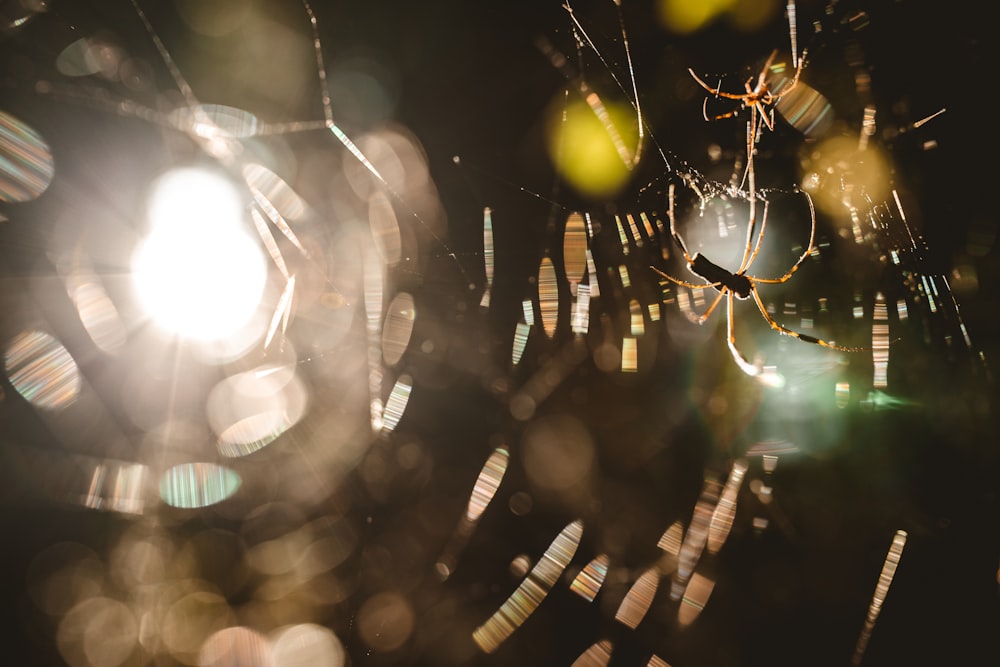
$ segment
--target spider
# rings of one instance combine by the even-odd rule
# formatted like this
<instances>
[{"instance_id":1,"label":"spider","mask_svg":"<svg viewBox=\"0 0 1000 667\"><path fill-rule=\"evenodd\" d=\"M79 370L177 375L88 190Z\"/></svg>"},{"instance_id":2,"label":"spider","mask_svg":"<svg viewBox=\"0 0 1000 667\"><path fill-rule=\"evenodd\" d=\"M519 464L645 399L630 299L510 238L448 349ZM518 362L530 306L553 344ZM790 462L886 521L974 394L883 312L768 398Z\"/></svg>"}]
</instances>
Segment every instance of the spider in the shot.
<instances>
[{"instance_id":1,"label":"spider","mask_svg":"<svg viewBox=\"0 0 1000 667\"><path fill-rule=\"evenodd\" d=\"M750 213L745 250L738 270L732 272L714 263L700 253L690 254L682 237L676 227L674 205L674 184L669 187L668 215L671 235L680 248L689 270L707 282L700 284L692 283L671 276L655 267L650 267L659 275L675 284L693 289L712 287L718 291L718 295L701 315L691 319L702 325L725 297L727 302L728 346L736 363L747 375L758 376L763 372L762 364L749 362L737 347L734 329L734 304L736 299L745 300L752 297L764 319L772 329L805 342L836 350L851 352L862 351L866 348L844 346L787 328L774 320L769 314L758 292L757 284L779 284L787 282L813 250L816 223L814 206L808 194L804 193L810 209L810 236L806 249L786 273L778 278L761 278L747 273L759 253L766 226L768 202L765 198L760 228L754 241L754 233L756 213L756 197L752 193L750 199Z\"/></svg>"},{"instance_id":2,"label":"spider","mask_svg":"<svg viewBox=\"0 0 1000 667\"><path fill-rule=\"evenodd\" d=\"M774 112L773 105L797 86L807 55L805 51L798 60L794 76L787 84L780 86L778 91L772 90L768 84L767 78L778 52L776 48L766 60L757 78L756 86L750 87L754 77L747 78L744 93L733 93L721 91L719 87L712 88L689 67L688 72L699 85L714 96L740 101L741 105L738 109L712 117L709 116L707 107L708 97L703 102L703 115L706 121L717 120L736 116L740 110L750 108L751 118L748 131L748 152L752 150L761 125L766 126L769 130L774 131Z\"/></svg>"}]
</instances>

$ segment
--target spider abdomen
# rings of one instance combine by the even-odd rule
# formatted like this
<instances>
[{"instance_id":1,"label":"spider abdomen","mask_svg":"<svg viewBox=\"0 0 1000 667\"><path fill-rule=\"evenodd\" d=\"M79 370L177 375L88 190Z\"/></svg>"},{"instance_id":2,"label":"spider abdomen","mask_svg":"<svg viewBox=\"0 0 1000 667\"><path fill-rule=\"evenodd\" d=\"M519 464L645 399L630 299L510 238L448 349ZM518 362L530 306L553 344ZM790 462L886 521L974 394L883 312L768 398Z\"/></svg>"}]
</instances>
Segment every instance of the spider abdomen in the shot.
<instances>
[{"instance_id":1,"label":"spider abdomen","mask_svg":"<svg viewBox=\"0 0 1000 667\"><path fill-rule=\"evenodd\" d=\"M742 274L735 274L715 264L699 253L695 253L689 266L692 272L710 283L719 291L723 288L727 288L736 296L742 300L748 298L751 292L751 280Z\"/></svg>"}]
</instances>

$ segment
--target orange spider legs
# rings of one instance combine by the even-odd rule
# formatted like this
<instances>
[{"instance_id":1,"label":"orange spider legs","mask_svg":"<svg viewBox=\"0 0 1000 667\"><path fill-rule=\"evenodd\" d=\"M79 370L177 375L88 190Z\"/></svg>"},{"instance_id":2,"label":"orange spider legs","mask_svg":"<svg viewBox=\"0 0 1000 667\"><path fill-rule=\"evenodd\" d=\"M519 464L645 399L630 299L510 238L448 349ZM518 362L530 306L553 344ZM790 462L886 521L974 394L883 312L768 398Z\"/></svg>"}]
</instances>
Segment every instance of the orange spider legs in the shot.
<instances>
[{"instance_id":1,"label":"orange spider legs","mask_svg":"<svg viewBox=\"0 0 1000 667\"><path fill-rule=\"evenodd\" d=\"M714 116L709 116L707 109L708 97L703 101L703 114L707 122L736 116L743 109L750 108L754 127L764 125L770 130L774 130L774 115L773 104L793 90L797 85L808 54L804 51L798 61L794 76L791 81L775 90L771 90L767 80L778 52L775 48L766 60L758 76L756 85L751 88L752 77L745 82L745 93L732 93L721 90L721 85L712 88L689 67L688 72L699 85L714 97L740 101L740 107L732 111Z\"/></svg>"},{"instance_id":2,"label":"orange spider legs","mask_svg":"<svg viewBox=\"0 0 1000 667\"><path fill-rule=\"evenodd\" d=\"M778 90L772 90L768 82L768 77L778 52L775 48L770 54L758 75L756 85L752 87L753 77L747 79L744 85L745 93L729 93L721 90L721 83L713 89L690 68L687 70L695 82L714 97L740 101L740 107L729 112L713 116L708 115L708 96L703 101L703 115L706 121L711 121L734 117L743 109L750 109L751 117L748 123L747 142L747 155L748 167L743 180L752 175L750 164L755 146L759 138L762 126L774 132L774 105L783 97L796 88L806 61L807 52L803 51L802 56L798 58L794 76L788 83L780 85Z\"/></svg>"},{"instance_id":3,"label":"orange spider legs","mask_svg":"<svg viewBox=\"0 0 1000 667\"><path fill-rule=\"evenodd\" d=\"M773 330L805 342L836 350L850 352L862 351L867 348L847 347L790 329L775 321L768 312L757 288L758 284L779 284L787 282L812 252L814 245L816 223L814 206L808 194L803 192L810 210L810 233L808 243L804 251L784 275L776 278L764 278L747 274L758 255L766 229L768 204L765 199L759 232L754 240L755 195L750 198L751 210L746 244L740 267L735 273L715 264L699 253L691 255L682 236L677 229L674 202L674 184L670 185L668 196L668 213L671 235L680 248L689 270L706 282L694 283L676 278L654 267L650 267L663 278L677 285L691 289L714 288L719 293L701 315L688 314L689 319L702 325L725 297L727 304L727 332L728 346L734 360L743 372L751 376L759 376L763 370L763 362L751 363L740 350L737 343L734 325L735 301L752 298L761 315Z\"/></svg>"}]
</instances>

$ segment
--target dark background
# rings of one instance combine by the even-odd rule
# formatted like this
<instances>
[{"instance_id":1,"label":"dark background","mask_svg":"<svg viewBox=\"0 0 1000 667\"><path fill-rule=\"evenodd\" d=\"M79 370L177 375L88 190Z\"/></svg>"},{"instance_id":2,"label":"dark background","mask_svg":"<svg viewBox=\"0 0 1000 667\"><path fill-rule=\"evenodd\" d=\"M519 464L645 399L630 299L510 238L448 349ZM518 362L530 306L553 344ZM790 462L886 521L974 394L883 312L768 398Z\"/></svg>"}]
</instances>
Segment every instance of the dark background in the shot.
<instances>
[{"instance_id":1,"label":"dark background","mask_svg":"<svg viewBox=\"0 0 1000 667\"><path fill-rule=\"evenodd\" d=\"M905 529L909 539L862 664L992 664L998 657L997 423L990 363L999 352L995 126L990 84L996 59L985 19L957 6L912 2L798 2L800 41L816 59L804 76L827 94L845 126L857 129L864 104L852 83L859 70L870 74L879 131L872 141L889 154L910 225L927 245L901 268L873 260L896 240L875 238L870 255L852 256L835 233L836 222L821 214L817 231L833 246L820 269L802 272L779 291L803 299L830 296L833 325L852 333L850 296L862 293L868 317L876 288L906 299L903 270L950 278L973 347L964 345L954 311L898 322L888 392L911 402L908 408L877 410L855 397L847 410L785 392L766 392L735 369L726 347L722 309L700 330L672 310L648 336L652 358L634 375L601 371L587 354L527 422L511 417L509 399L570 343L565 321L552 342L534 333L519 367L509 367L511 338L544 251L558 255L565 213L585 208L601 218L643 206L671 172L652 156L615 201L589 201L556 177L544 152L544 113L567 83L536 46L541 38L567 54L595 89L611 89L607 68L586 48L577 62L568 14L555 2L314 3L328 68L363 53L381 64L396 98L389 114L420 140L449 222L445 247L428 238L423 262L396 267L391 288L412 291L418 302L416 338L436 341L434 351L409 350L405 364L416 385L404 419L391 438L373 440L361 465L331 483L328 498L302 509L305 516L343 516L359 526L354 553L338 572L349 594L312 620L334 629L357 665L569 665L596 640L611 639L614 665L644 665L653 652L673 665L848 665L893 533ZM99 91L115 85L74 81L79 100L37 94L37 81L59 81L54 58L77 35L104 28L152 64L157 91L174 88L129 2L60 3L2 38L2 107L29 122L51 142L57 171L51 191L35 202L4 206L0 233L5 291L18 292L53 275L44 260L52 219L74 209L125 218L141 199L141 182L186 149L179 133L109 109ZM674 164L726 182L744 138L740 121L702 119L702 94L686 70L727 76L732 91L789 37L780 6L762 28L743 34L721 20L690 36L672 35L657 25L649 2L625 2L624 17L646 121ZM61 665L55 642L57 621L38 613L25 591L26 573L36 554L54 542L78 541L104 555L133 519L52 501L54 481L30 453L59 454L46 426L5 380L0 442L8 447L0 497L4 536L2 650L13 664ZM799 448L768 477L752 455L732 534L722 552L702 562L717 588L694 625L679 628L665 580L645 620L633 631L614 621L614 611L631 582L659 557L655 541L674 520L688 524L705 476L724 481L733 460L776 434ZM605 551L613 562L607 585L593 604L574 596L562 579L536 612L491 656L477 651L468 638L521 581L508 566L521 553L536 562L563 525L582 517L585 534L571 570ZM200 100L242 107L276 119L321 118L315 87L284 101L246 97L226 74L241 63L239 37L222 43L191 35L168 3L152 3L148 15ZM595 464L586 499L554 497L535 487L520 461L525 434L566 414L586 425L594 441ZM490 451L502 441L511 451L511 469L448 582L437 581L432 568ZM402 592L417 615L413 632L398 651L373 651L356 633L356 616L366 600L385 590ZM789 188L805 142L781 121L762 141L757 179ZM580 2L575 10L615 75L628 81L613 3ZM177 512L153 504L145 517L179 539L211 525L238 531L244 517L236 510ZM656 279L640 271L656 260L657 245L624 257L609 226L593 246L602 271L626 262L647 300L656 299ZM254 466L278 468L296 454L294 430L249 462L237 508L252 507ZM493 208L497 264L493 306L482 312L482 207ZM325 192L330 173L303 170L294 186L335 226L343 224ZM870 381L870 360L851 358L841 367L802 368L831 384L838 373L859 388ZM261 3L275 21L308 35L301 7L292 1ZM333 112L349 137L388 121L340 110ZM428 455L416 471L391 463L413 442ZM748 489L750 480L769 480L776 501L764 509ZM55 328L63 303L33 293L35 305ZM622 294L608 293L595 310L621 322ZM86 454L139 460L142 452L105 451L88 442ZM292 152L315 149L315 135L287 136ZM303 367L316 387L327 377L320 359ZM5 329L21 326L27 315L8 308ZM311 409L322 416L346 407L317 401ZM909 125L943 108L947 111L920 129ZM752 518L770 516L767 530L753 530ZM237 589L229 601L239 607L250 593ZM343 147L325 136L329 154L339 157ZM511 511L530 496L531 511Z\"/></svg>"}]
</instances>

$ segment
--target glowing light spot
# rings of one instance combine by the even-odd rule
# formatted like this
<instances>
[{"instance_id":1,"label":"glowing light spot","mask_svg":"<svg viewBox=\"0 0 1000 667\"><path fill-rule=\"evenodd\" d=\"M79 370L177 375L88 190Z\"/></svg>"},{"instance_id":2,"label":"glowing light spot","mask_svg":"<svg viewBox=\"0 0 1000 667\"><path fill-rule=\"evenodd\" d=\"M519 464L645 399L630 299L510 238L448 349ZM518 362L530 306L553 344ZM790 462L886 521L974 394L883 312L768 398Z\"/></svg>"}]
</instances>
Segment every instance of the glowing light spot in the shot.
<instances>
[{"instance_id":1,"label":"glowing light spot","mask_svg":"<svg viewBox=\"0 0 1000 667\"><path fill-rule=\"evenodd\" d=\"M583 523L578 520L567 525L553 541L539 560L518 587L493 615L473 632L473 638L480 649L487 653L492 653L537 609L575 554L582 537Z\"/></svg>"},{"instance_id":2,"label":"glowing light spot","mask_svg":"<svg viewBox=\"0 0 1000 667\"><path fill-rule=\"evenodd\" d=\"M526 554L519 554L510 562L508 569L512 576L519 579L525 576L529 571L532 565L530 557Z\"/></svg>"},{"instance_id":3,"label":"glowing light spot","mask_svg":"<svg viewBox=\"0 0 1000 667\"><path fill-rule=\"evenodd\" d=\"M638 364L637 340L633 337L625 336L622 341L621 356L621 371L627 373L632 373L637 372Z\"/></svg>"},{"instance_id":4,"label":"glowing light spot","mask_svg":"<svg viewBox=\"0 0 1000 667\"><path fill-rule=\"evenodd\" d=\"M484 308L489 307L493 280L495 259L494 254L494 243L492 219L492 210L488 207L484 207L483 239L484 270L486 282L486 286L479 305Z\"/></svg>"},{"instance_id":5,"label":"glowing light spot","mask_svg":"<svg viewBox=\"0 0 1000 667\"><path fill-rule=\"evenodd\" d=\"M803 186L813 194L816 206L824 212L833 215L838 215L855 207L863 207L867 198L873 201L880 201L888 197L891 166L887 157L873 146L860 151L857 140L847 137L832 137L816 145L803 163Z\"/></svg>"},{"instance_id":6,"label":"glowing light spot","mask_svg":"<svg viewBox=\"0 0 1000 667\"><path fill-rule=\"evenodd\" d=\"M287 182L268 168L256 163L250 163L245 166L242 171L244 179L254 192L256 199L269 205L264 212L279 226L281 222L289 220L295 221L305 215L308 208L306 203ZM289 239L299 250L304 251L300 243L290 235ZM281 228L282 233L287 236L291 233L289 229Z\"/></svg>"},{"instance_id":7,"label":"glowing light spot","mask_svg":"<svg viewBox=\"0 0 1000 667\"><path fill-rule=\"evenodd\" d=\"M574 333L585 335L589 329L590 312L591 292L589 284L577 285L576 291L577 291L574 307L571 325Z\"/></svg>"},{"instance_id":8,"label":"glowing light spot","mask_svg":"<svg viewBox=\"0 0 1000 667\"><path fill-rule=\"evenodd\" d=\"M264 367L231 376L221 381L211 390L205 407L210 425L218 437L218 450L224 456L231 457L244 456L259 450L277 439L299 420L305 412L308 400L307 390L292 366Z\"/></svg>"},{"instance_id":9,"label":"glowing light spot","mask_svg":"<svg viewBox=\"0 0 1000 667\"><path fill-rule=\"evenodd\" d=\"M412 379L407 375L402 375L397 380L386 402L383 418L382 433L387 434L394 430L398 424L404 413L412 391Z\"/></svg>"},{"instance_id":10,"label":"glowing light spot","mask_svg":"<svg viewBox=\"0 0 1000 667\"><path fill-rule=\"evenodd\" d=\"M837 382L835 389L835 400L837 407L843 409L849 404L850 396L850 384L847 382Z\"/></svg>"},{"instance_id":11,"label":"glowing light spot","mask_svg":"<svg viewBox=\"0 0 1000 667\"><path fill-rule=\"evenodd\" d=\"M232 496L242 484L238 473L228 468L210 463L199 462L178 465L166 470L160 481L160 495L164 502L175 507L189 509L214 505Z\"/></svg>"},{"instance_id":12,"label":"glowing light spot","mask_svg":"<svg viewBox=\"0 0 1000 667\"><path fill-rule=\"evenodd\" d=\"M394 593L378 593L365 601L358 613L356 622L359 635L365 644L378 651L393 651L403 646L410 637L415 627L416 615L410 603L401 595Z\"/></svg>"},{"instance_id":13,"label":"glowing light spot","mask_svg":"<svg viewBox=\"0 0 1000 667\"><path fill-rule=\"evenodd\" d=\"M538 274L538 297L543 328L547 337L551 339L555 332L557 324L559 311L559 296L557 279L553 263L550 257L546 256L542 259Z\"/></svg>"},{"instance_id":14,"label":"glowing light spot","mask_svg":"<svg viewBox=\"0 0 1000 667\"><path fill-rule=\"evenodd\" d=\"M467 507L466 516L469 521L478 521L483 512L492 500L497 491L506 471L510 454L505 448L497 448L490 456L479 474Z\"/></svg>"},{"instance_id":15,"label":"glowing light spot","mask_svg":"<svg viewBox=\"0 0 1000 667\"><path fill-rule=\"evenodd\" d=\"M270 652L270 645L266 638L251 629L243 627L230 627L219 631L210 636L201 647L198 657L198 667L270 667L272 664Z\"/></svg>"},{"instance_id":16,"label":"glowing light spot","mask_svg":"<svg viewBox=\"0 0 1000 667\"><path fill-rule=\"evenodd\" d=\"M630 319L630 328L632 336L642 336L645 331L643 313L642 307L638 301L634 299L629 301Z\"/></svg>"},{"instance_id":17,"label":"glowing light spot","mask_svg":"<svg viewBox=\"0 0 1000 667\"><path fill-rule=\"evenodd\" d=\"M601 554L590 561L574 579L570 586L572 591L587 601L592 603L603 584L608 571L609 557L605 554Z\"/></svg>"},{"instance_id":18,"label":"glowing light spot","mask_svg":"<svg viewBox=\"0 0 1000 667\"><path fill-rule=\"evenodd\" d=\"M201 34L214 37L220 37L231 33L239 27L247 18L251 16L254 5L236 0L215 0L209 3L200 2L196 0L179 0L175 3L181 17L191 29Z\"/></svg>"},{"instance_id":19,"label":"glowing light spot","mask_svg":"<svg viewBox=\"0 0 1000 667\"><path fill-rule=\"evenodd\" d=\"M198 136L209 139L222 139L251 137L258 133L261 123L254 115L241 109L222 105L207 104L190 107L181 107L171 114L174 123L179 127L191 127ZM249 165L248 170L257 166Z\"/></svg>"},{"instance_id":20,"label":"glowing light spot","mask_svg":"<svg viewBox=\"0 0 1000 667\"><path fill-rule=\"evenodd\" d=\"M888 315L888 309L883 295L880 291L876 295L874 307L872 340L873 360L873 388L882 389L887 387L890 346Z\"/></svg>"},{"instance_id":21,"label":"glowing light spot","mask_svg":"<svg viewBox=\"0 0 1000 667\"><path fill-rule=\"evenodd\" d=\"M607 640L600 640L585 651L572 663L571 667L605 667L609 664L612 653L613 645L611 641Z\"/></svg>"},{"instance_id":22,"label":"glowing light spot","mask_svg":"<svg viewBox=\"0 0 1000 667\"><path fill-rule=\"evenodd\" d=\"M708 540L711 519L720 494L719 483L711 479L706 479L703 485L702 491L694 509L687 533L684 537L678 557L678 566L673 579L671 590L671 599L676 601L686 594L695 566L700 558Z\"/></svg>"},{"instance_id":23,"label":"glowing light spot","mask_svg":"<svg viewBox=\"0 0 1000 667\"><path fill-rule=\"evenodd\" d=\"M741 459L734 462L732 469L711 518L708 532L707 547L710 554L716 554L725 542L732 528L736 513L739 490L747 468L747 462Z\"/></svg>"},{"instance_id":24,"label":"glowing light spot","mask_svg":"<svg viewBox=\"0 0 1000 667\"><path fill-rule=\"evenodd\" d=\"M33 559L26 572L27 591L32 601L41 611L52 616L61 616L84 600L98 596L106 584L104 566L100 556L88 546L74 542L58 542L42 549Z\"/></svg>"},{"instance_id":25,"label":"glowing light spot","mask_svg":"<svg viewBox=\"0 0 1000 667\"><path fill-rule=\"evenodd\" d=\"M678 621L681 626L688 626L698 617L705 606L715 586L715 581L696 571L687 585L678 612Z\"/></svg>"},{"instance_id":26,"label":"glowing light spot","mask_svg":"<svg viewBox=\"0 0 1000 667\"><path fill-rule=\"evenodd\" d=\"M408 347L416 318L416 312L413 298L409 293L401 292L395 296L389 305L382 329L382 353L383 359L387 365L394 366L399 362Z\"/></svg>"},{"instance_id":27,"label":"glowing light spot","mask_svg":"<svg viewBox=\"0 0 1000 667\"><path fill-rule=\"evenodd\" d=\"M87 490L81 499L82 504L88 508L106 510L130 514L142 514L144 507L145 482L148 470L143 464L107 460L92 464L93 468ZM81 460L80 464L82 468L86 464Z\"/></svg>"},{"instance_id":28,"label":"glowing light spot","mask_svg":"<svg viewBox=\"0 0 1000 667\"><path fill-rule=\"evenodd\" d=\"M687 34L698 30L729 10L736 4L735 0L658 0L657 8L660 21L667 29L680 34Z\"/></svg>"},{"instance_id":29,"label":"glowing light spot","mask_svg":"<svg viewBox=\"0 0 1000 667\"><path fill-rule=\"evenodd\" d=\"M524 321L527 325L532 326L535 324L533 302L529 299L522 300L522 309Z\"/></svg>"},{"instance_id":30,"label":"glowing light spot","mask_svg":"<svg viewBox=\"0 0 1000 667\"><path fill-rule=\"evenodd\" d=\"M577 284L584 276L586 271L587 251L587 239L584 216L577 212L573 212L567 218L564 231L563 244L563 253L564 269L567 277L571 284L571 290L575 290Z\"/></svg>"},{"instance_id":31,"label":"glowing light spot","mask_svg":"<svg viewBox=\"0 0 1000 667\"><path fill-rule=\"evenodd\" d=\"M784 8L779 0L758 0L754 2L744 2L734 1L726 17L733 26L742 31L748 33L762 28L766 22L770 20L779 7ZM794 3L792 6L794 12Z\"/></svg>"},{"instance_id":32,"label":"glowing light spot","mask_svg":"<svg viewBox=\"0 0 1000 667\"><path fill-rule=\"evenodd\" d=\"M895 534L886 557L871 601L863 628L859 636L852 659L851 665L860 665L876 622L886 598L904 549L908 535L905 530L897 530Z\"/></svg>"},{"instance_id":33,"label":"glowing light spot","mask_svg":"<svg viewBox=\"0 0 1000 667\"><path fill-rule=\"evenodd\" d=\"M126 341L125 327L114 304L98 277L88 272L77 271L65 276L66 290L76 309L81 322L94 343L105 352L114 353L121 349Z\"/></svg>"},{"instance_id":34,"label":"glowing light spot","mask_svg":"<svg viewBox=\"0 0 1000 667\"><path fill-rule=\"evenodd\" d=\"M530 325L522 321L516 325L511 353L511 358L512 364L516 366L520 361L527 344L528 339L530 332Z\"/></svg>"},{"instance_id":35,"label":"glowing light spot","mask_svg":"<svg viewBox=\"0 0 1000 667\"><path fill-rule=\"evenodd\" d=\"M629 255L629 236L624 226L620 216L615 216L615 219L619 237L619 241L624 255Z\"/></svg>"},{"instance_id":36,"label":"glowing light spot","mask_svg":"<svg viewBox=\"0 0 1000 667\"><path fill-rule=\"evenodd\" d=\"M15 2L5 2L3 6L3 20L0 27L5 33L10 34L23 26L32 20L35 16L48 10L48 0L19 0Z\"/></svg>"},{"instance_id":37,"label":"glowing light spot","mask_svg":"<svg viewBox=\"0 0 1000 667\"><path fill-rule=\"evenodd\" d=\"M81 380L78 367L72 357L63 345L48 333L37 331L28 331L16 335L7 345L4 355L5 368L9 379L15 390L26 400L38 408L57 410L65 407L74 401L80 392Z\"/></svg>"},{"instance_id":38,"label":"glowing light spot","mask_svg":"<svg viewBox=\"0 0 1000 667\"><path fill-rule=\"evenodd\" d=\"M0 201L11 202L26 202L37 198L47 189L54 175L54 164L51 149L38 132L17 118L0 110Z\"/></svg>"},{"instance_id":39,"label":"glowing light spot","mask_svg":"<svg viewBox=\"0 0 1000 667\"><path fill-rule=\"evenodd\" d=\"M615 616L617 620L631 629L635 630L648 611L658 588L661 572L656 566L646 570L634 583L619 606Z\"/></svg>"},{"instance_id":40,"label":"glowing light spot","mask_svg":"<svg viewBox=\"0 0 1000 667\"><path fill-rule=\"evenodd\" d=\"M233 612L225 599L218 593L206 590L196 590L182 596L171 604L162 617L160 635L163 643L175 658L188 665L194 665L203 646L210 637L230 626L234 617Z\"/></svg>"},{"instance_id":41,"label":"glowing light spot","mask_svg":"<svg viewBox=\"0 0 1000 667\"><path fill-rule=\"evenodd\" d=\"M564 109L560 104L551 115L547 135L548 152L558 172L574 187L586 196L597 199L610 197L619 192L626 183L631 173L631 166L625 163L608 130L608 123L623 137L628 149L634 153L638 143L638 130L634 111L630 106L619 103L607 103L603 106L608 116L602 120L585 101L577 99L569 102Z\"/></svg>"},{"instance_id":42,"label":"glowing light spot","mask_svg":"<svg viewBox=\"0 0 1000 667\"><path fill-rule=\"evenodd\" d=\"M221 175L189 167L169 172L156 182L149 204L150 234L139 246L133 258L133 278L140 300L156 323L171 332L203 340L215 340L231 335L249 322L259 304L266 277L265 265L261 248L245 231L240 199L235 187Z\"/></svg>"},{"instance_id":43,"label":"glowing light spot","mask_svg":"<svg viewBox=\"0 0 1000 667\"><path fill-rule=\"evenodd\" d=\"M139 625L132 611L124 603L105 597L95 597L82 602L69 611L59 624L57 643L60 653L69 665L116 667L124 663L134 650L138 639Z\"/></svg>"},{"instance_id":44,"label":"glowing light spot","mask_svg":"<svg viewBox=\"0 0 1000 667\"><path fill-rule=\"evenodd\" d=\"M509 452L502 446L493 451L480 471L468 502L466 511L447 546L435 565L440 576L444 579L450 576L456 564L459 552L463 549L483 513L492 501L506 472L509 460Z\"/></svg>"},{"instance_id":45,"label":"glowing light spot","mask_svg":"<svg viewBox=\"0 0 1000 667\"><path fill-rule=\"evenodd\" d=\"M830 129L833 123L834 117L832 106L828 100L816 90L800 80L795 87L785 94L775 103L774 107L787 122L809 138L816 138L824 136ZM783 86L791 80L786 76L775 77L775 82L770 84L772 92L779 95Z\"/></svg>"},{"instance_id":46,"label":"glowing light spot","mask_svg":"<svg viewBox=\"0 0 1000 667\"><path fill-rule=\"evenodd\" d=\"M272 648L273 664L285 667L343 667L346 663L346 653L341 641L332 631L319 625L307 623L296 625L280 630L273 639Z\"/></svg>"},{"instance_id":47,"label":"glowing light spot","mask_svg":"<svg viewBox=\"0 0 1000 667\"><path fill-rule=\"evenodd\" d=\"M57 57L55 63L57 70L63 75L73 77L101 74L107 78L114 78L125 55L122 49L98 36L78 39L66 46Z\"/></svg>"},{"instance_id":48,"label":"glowing light spot","mask_svg":"<svg viewBox=\"0 0 1000 667\"><path fill-rule=\"evenodd\" d=\"M630 274L626 265L623 264L618 266L618 272L623 288L629 288L631 284Z\"/></svg>"},{"instance_id":49,"label":"glowing light spot","mask_svg":"<svg viewBox=\"0 0 1000 667\"><path fill-rule=\"evenodd\" d=\"M659 540L657 546L667 554L674 557L679 556L682 547L683 533L683 526L679 521L675 521L663 534Z\"/></svg>"}]
</instances>

